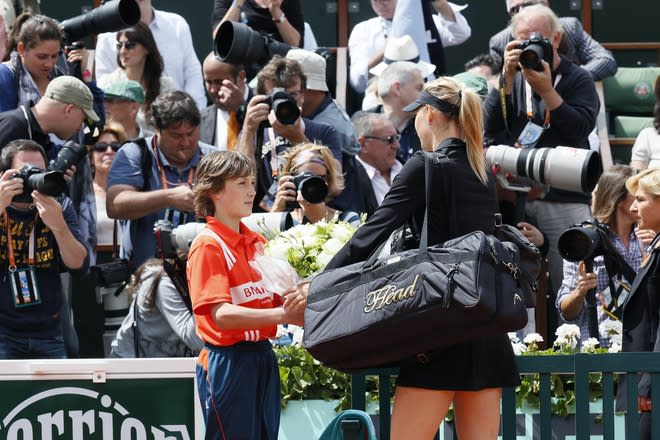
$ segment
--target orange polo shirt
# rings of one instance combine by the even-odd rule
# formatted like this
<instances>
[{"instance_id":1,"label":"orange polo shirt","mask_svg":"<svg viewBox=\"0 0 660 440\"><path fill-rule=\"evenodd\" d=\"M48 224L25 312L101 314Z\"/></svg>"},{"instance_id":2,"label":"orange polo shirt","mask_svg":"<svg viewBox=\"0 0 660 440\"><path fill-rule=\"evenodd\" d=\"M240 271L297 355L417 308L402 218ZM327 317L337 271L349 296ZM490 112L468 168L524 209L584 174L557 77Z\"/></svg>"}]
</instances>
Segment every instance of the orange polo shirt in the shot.
<instances>
[{"instance_id":1,"label":"orange polo shirt","mask_svg":"<svg viewBox=\"0 0 660 440\"><path fill-rule=\"evenodd\" d=\"M259 273L252 268L249 263L262 248L265 240L262 236L252 231L241 222L239 234L213 217L206 217L207 227L192 243L187 265L187 274L197 332L204 341L216 346L229 346L241 341L258 341L275 337L276 333L276 325L260 328L228 329L219 330L210 314L214 305L225 302L256 309L267 309L277 307L281 304L280 297L268 289L264 284Z\"/></svg>"}]
</instances>

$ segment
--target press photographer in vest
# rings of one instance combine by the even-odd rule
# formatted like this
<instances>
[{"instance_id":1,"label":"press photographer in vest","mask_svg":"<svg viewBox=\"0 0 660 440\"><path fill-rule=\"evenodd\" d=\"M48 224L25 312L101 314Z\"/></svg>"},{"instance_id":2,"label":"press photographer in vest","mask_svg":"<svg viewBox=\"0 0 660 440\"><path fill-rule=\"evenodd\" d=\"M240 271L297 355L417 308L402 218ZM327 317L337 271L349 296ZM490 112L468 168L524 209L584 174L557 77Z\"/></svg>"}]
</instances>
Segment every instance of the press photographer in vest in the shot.
<instances>
[{"instance_id":1,"label":"press photographer in vest","mask_svg":"<svg viewBox=\"0 0 660 440\"><path fill-rule=\"evenodd\" d=\"M212 146L199 142L200 113L193 98L183 91L172 91L159 96L151 106L151 124L157 129L154 136L127 143L116 153L108 179L106 204L109 217L128 221L122 223L121 246L121 256L131 260L135 268L155 254L156 244L152 231L156 220L170 220L174 226L196 220L193 210L192 187L197 166L202 155L214 150Z\"/></svg>"},{"instance_id":2,"label":"press photographer in vest","mask_svg":"<svg viewBox=\"0 0 660 440\"><path fill-rule=\"evenodd\" d=\"M71 200L64 196L48 196L46 192L53 194L66 189L63 173L44 175L43 171L46 167L46 153L41 146L31 140L15 140L5 146L0 155L0 209L2 213L0 224L0 267L2 272L0 286L0 359L66 358L66 351L60 318L62 296L62 287L60 281L60 267L72 271L86 271L88 254L83 245L76 214Z\"/></svg>"}]
</instances>

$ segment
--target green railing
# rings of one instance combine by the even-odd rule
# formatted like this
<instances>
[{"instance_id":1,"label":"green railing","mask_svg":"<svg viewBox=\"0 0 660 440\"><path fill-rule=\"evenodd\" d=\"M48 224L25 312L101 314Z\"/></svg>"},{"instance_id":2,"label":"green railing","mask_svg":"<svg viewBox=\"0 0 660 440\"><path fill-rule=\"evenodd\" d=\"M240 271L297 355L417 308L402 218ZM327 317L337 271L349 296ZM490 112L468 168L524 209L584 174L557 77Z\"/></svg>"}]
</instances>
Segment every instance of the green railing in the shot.
<instances>
[{"instance_id":1,"label":"green railing","mask_svg":"<svg viewBox=\"0 0 660 440\"><path fill-rule=\"evenodd\" d=\"M552 413L551 376L555 374L574 375L575 385L575 439L581 440L590 438L589 413L589 373L602 373L602 410L603 440L612 440L616 439L614 422L615 376L624 377L627 395L634 397L627 399L625 415L625 439L639 439L637 403L638 372L651 372L653 402L660 402L660 353L633 353L595 354L579 353L574 355L522 356L517 357L517 363L521 375L538 374L540 383L539 397L540 401L540 440L552 439ZM352 376L352 407L364 410L366 405L365 393L367 376L375 375L379 377L379 388L380 440L389 440L390 414L390 385L397 373L397 368L368 370ZM501 431L503 439L516 439L516 397L514 388L505 388L502 397L502 418ZM655 405L652 414L652 439L660 440L660 405Z\"/></svg>"}]
</instances>

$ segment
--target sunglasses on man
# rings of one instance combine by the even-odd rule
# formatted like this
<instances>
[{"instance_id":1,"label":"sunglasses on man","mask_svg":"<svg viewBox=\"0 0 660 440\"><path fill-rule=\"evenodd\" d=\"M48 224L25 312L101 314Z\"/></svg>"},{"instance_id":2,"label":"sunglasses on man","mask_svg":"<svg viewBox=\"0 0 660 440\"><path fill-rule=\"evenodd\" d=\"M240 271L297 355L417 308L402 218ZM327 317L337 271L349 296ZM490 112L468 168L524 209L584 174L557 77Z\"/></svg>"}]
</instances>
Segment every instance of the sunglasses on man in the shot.
<instances>
[{"instance_id":1,"label":"sunglasses on man","mask_svg":"<svg viewBox=\"0 0 660 440\"><path fill-rule=\"evenodd\" d=\"M121 147L121 143L117 142L99 142L95 144L92 147L95 152L105 152L109 146L113 150L111 151L117 152Z\"/></svg>"},{"instance_id":2,"label":"sunglasses on man","mask_svg":"<svg viewBox=\"0 0 660 440\"><path fill-rule=\"evenodd\" d=\"M392 144L396 142L400 141L401 137L400 133L395 135L390 135L385 137L369 136L364 136L364 138L369 139L377 140L388 143L388 144Z\"/></svg>"}]
</instances>

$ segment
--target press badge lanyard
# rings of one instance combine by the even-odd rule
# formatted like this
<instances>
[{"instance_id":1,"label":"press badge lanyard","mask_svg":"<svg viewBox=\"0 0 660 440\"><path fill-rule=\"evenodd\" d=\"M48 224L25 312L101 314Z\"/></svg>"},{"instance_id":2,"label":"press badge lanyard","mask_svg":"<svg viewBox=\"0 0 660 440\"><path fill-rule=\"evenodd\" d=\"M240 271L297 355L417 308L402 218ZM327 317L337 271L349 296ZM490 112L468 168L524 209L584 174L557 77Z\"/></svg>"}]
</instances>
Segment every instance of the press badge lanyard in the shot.
<instances>
[{"instance_id":1,"label":"press badge lanyard","mask_svg":"<svg viewBox=\"0 0 660 440\"><path fill-rule=\"evenodd\" d=\"M506 99L504 79L503 76L500 83L500 88L499 92L506 132L509 133L508 114L506 104ZM532 92L531 87L527 81L525 81L526 108L527 120L531 120L533 116L532 97ZM546 129L550 127L550 113L546 108L543 128ZM562 78L562 74L558 74L555 79L553 86L554 89Z\"/></svg>"},{"instance_id":2,"label":"press badge lanyard","mask_svg":"<svg viewBox=\"0 0 660 440\"><path fill-rule=\"evenodd\" d=\"M8 247L9 268L9 272L15 272L17 269L16 259L15 258L13 241L11 231L9 224L9 217L7 212L5 209L4 213L5 221L5 226L7 231ZM35 261L35 231L38 218L38 214L37 214L29 237L28 254L28 266L33 268Z\"/></svg>"},{"instance_id":3,"label":"press badge lanyard","mask_svg":"<svg viewBox=\"0 0 660 440\"><path fill-rule=\"evenodd\" d=\"M526 107L526 112L528 120L531 120L533 116L532 95L532 91L531 87L529 83L525 81ZM543 127L544 129L548 129L550 126L550 112L546 107ZM553 86L555 89L560 80L561 80L562 74L558 74L555 79Z\"/></svg>"},{"instance_id":4,"label":"press badge lanyard","mask_svg":"<svg viewBox=\"0 0 660 440\"><path fill-rule=\"evenodd\" d=\"M164 167L160 164L159 151L156 142L156 135L152 139L152 145L156 162L160 177L161 183L163 189L169 189L169 183L166 178ZM188 176L187 183L189 187L192 187L195 171L192 167L189 171ZM146 178L148 176L143 176Z\"/></svg>"}]
</instances>

